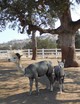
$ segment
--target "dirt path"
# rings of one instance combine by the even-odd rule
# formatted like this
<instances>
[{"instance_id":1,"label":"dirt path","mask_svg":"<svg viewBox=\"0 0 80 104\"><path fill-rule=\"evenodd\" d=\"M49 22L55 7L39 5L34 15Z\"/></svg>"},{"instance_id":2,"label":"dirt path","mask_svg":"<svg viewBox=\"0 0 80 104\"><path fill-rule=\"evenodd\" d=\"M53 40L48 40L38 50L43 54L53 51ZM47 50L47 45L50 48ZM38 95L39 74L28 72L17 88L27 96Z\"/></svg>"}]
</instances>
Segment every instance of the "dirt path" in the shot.
<instances>
[{"instance_id":1,"label":"dirt path","mask_svg":"<svg viewBox=\"0 0 80 104\"><path fill-rule=\"evenodd\" d=\"M40 93L37 97L37 95L35 91L35 86L33 86L33 93L30 97L29 92L29 83L28 78L26 78L17 71L15 65L13 63L5 62L0 62L0 104L80 104L80 68L69 68L65 69L66 75L64 86L64 92L61 94L58 93L59 90L58 87L55 87L53 92L50 92L47 88L46 90L46 85L48 88L49 84L48 80L45 75L44 77L43 77L39 79L39 83ZM35 61L28 60L27 62L24 60L23 59L22 63L25 66L26 63L29 64L34 62ZM56 63L56 60L53 60L55 66ZM38 61L40 61L39 59Z\"/></svg>"}]
</instances>

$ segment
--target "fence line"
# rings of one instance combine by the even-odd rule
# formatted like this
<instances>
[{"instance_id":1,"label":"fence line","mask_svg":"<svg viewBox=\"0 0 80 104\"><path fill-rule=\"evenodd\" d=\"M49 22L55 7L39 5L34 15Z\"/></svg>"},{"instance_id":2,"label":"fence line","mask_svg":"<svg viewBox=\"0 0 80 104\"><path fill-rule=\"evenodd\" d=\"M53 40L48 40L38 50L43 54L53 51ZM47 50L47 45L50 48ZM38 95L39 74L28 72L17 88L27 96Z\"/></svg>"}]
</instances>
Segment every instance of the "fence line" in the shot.
<instances>
[{"instance_id":1,"label":"fence line","mask_svg":"<svg viewBox=\"0 0 80 104\"><path fill-rule=\"evenodd\" d=\"M61 57L61 49L56 49L58 48L52 49L46 49L42 48L44 49L37 49L37 57L45 58L48 57L52 57L56 58ZM23 55L24 56L29 58L32 57L32 49L25 49L23 50L0 50L0 59L5 59L9 58L12 52L16 53L17 52ZM77 49L75 50L77 55L80 55L80 49Z\"/></svg>"},{"instance_id":2,"label":"fence line","mask_svg":"<svg viewBox=\"0 0 80 104\"><path fill-rule=\"evenodd\" d=\"M46 49L42 48L44 49L37 49L37 57L42 57L43 58L53 56L55 56L57 59L58 55L61 55L61 49L56 49L58 48L54 49ZM31 57L32 55L32 49L27 49L29 50L25 49L27 50L22 50L22 53L26 55L27 57Z\"/></svg>"}]
</instances>

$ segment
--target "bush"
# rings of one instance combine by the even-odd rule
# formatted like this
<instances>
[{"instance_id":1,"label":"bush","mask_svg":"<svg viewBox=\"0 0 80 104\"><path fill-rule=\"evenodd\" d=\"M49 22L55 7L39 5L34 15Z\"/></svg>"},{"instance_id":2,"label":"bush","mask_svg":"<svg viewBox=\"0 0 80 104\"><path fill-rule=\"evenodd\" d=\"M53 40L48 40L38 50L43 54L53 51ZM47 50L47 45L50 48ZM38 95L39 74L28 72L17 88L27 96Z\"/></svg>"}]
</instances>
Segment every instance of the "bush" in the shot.
<instances>
[{"instance_id":1,"label":"bush","mask_svg":"<svg viewBox=\"0 0 80 104\"><path fill-rule=\"evenodd\" d=\"M47 39L43 39L37 38L37 48L39 49L46 48L44 49L52 48L56 48L57 46L56 42L51 40L52 39L45 38ZM23 48L24 49L31 49L33 47L32 42L30 42L26 44Z\"/></svg>"}]
</instances>

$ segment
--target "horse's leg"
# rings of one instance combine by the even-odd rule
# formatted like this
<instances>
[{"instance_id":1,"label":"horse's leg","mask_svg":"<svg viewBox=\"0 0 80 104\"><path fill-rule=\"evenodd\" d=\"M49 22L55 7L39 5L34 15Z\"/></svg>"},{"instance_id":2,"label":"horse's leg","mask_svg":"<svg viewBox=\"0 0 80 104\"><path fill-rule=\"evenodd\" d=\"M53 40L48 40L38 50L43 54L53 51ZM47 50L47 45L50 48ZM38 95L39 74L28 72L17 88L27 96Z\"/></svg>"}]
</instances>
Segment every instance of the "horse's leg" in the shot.
<instances>
[{"instance_id":1,"label":"horse's leg","mask_svg":"<svg viewBox=\"0 0 80 104\"><path fill-rule=\"evenodd\" d=\"M59 82L60 92L61 94L63 92L63 88L64 78L65 77L60 78Z\"/></svg>"},{"instance_id":2,"label":"horse's leg","mask_svg":"<svg viewBox=\"0 0 80 104\"><path fill-rule=\"evenodd\" d=\"M38 82L38 76L36 76L35 81L35 85L37 94L39 94Z\"/></svg>"},{"instance_id":3,"label":"horse's leg","mask_svg":"<svg viewBox=\"0 0 80 104\"><path fill-rule=\"evenodd\" d=\"M33 82L33 78L29 78L30 84L30 96L32 94L32 90Z\"/></svg>"},{"instance_id":4,"label":"horse's leg","mask_svg":"<svg viewBox=\"0 0 80 104\"><path fill-rule=\"evenodd\" d=\"M46 75L48 78L50 82L50 91L53 91L53 81L54 81L52 73L50 74L46 74Z\"/></svg>"}]
</instances>

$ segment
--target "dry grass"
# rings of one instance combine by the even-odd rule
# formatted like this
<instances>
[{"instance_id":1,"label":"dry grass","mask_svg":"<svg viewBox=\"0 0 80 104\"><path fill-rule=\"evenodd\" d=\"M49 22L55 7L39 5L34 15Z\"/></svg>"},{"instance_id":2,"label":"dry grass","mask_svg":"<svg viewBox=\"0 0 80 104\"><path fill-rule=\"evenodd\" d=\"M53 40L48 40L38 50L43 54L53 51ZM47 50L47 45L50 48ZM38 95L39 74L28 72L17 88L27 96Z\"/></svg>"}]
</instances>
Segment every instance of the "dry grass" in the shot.
<instances>
[{"instance_id":1,"label":"dry grass","mask_svg":"<svg viewBox=\"0 0 80 104\"><path fill-rule=\"evenodd\" d=\"M49 84L49 83L46 77L45 76L39 79L39 85L40 91L40 95L37 96L35 92L35 84L33 87L33 92L32 96L29 96L29 82L28 78L26 78L19 72L17 70L14 63L8 62L0 62L0 104L80 104L80 70L79 66L78 68L71 67L73 68L65 68L66 76L64 86L64 92L61 94L58 93L58 87L55 87L53 92L49 92L49 91L50 90L46 89L46 85L48 88ZM25 66L29 65L29 64L37 62L43 60L41 59L39 59L35 61L36 60L26 59L22 59L21 63ZM58 64L56 59L43 59L45 60L51 60L53 64L54 65Z\"/></svg>"}]
</instances>

